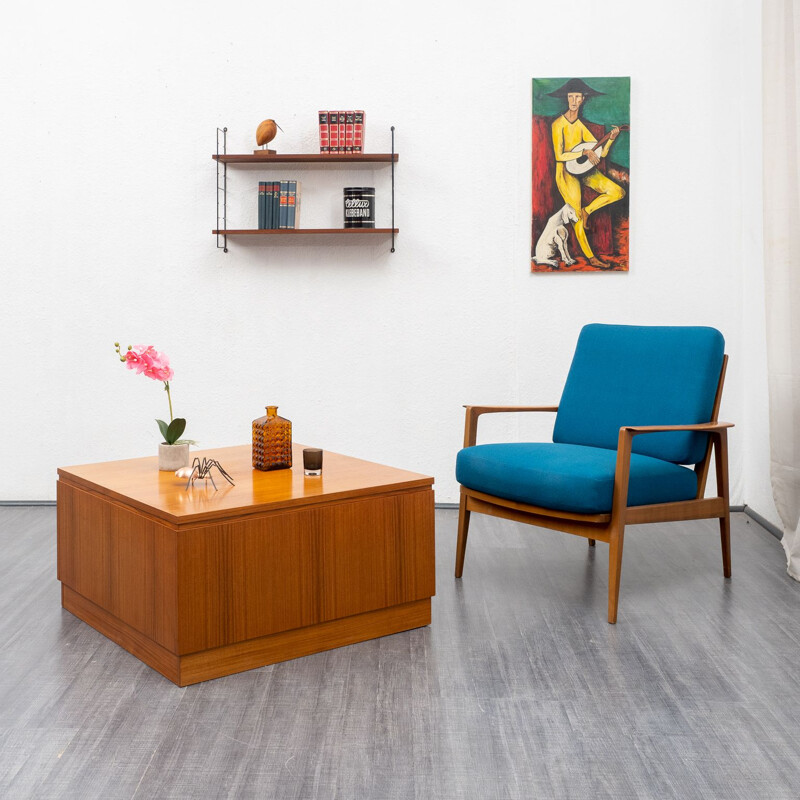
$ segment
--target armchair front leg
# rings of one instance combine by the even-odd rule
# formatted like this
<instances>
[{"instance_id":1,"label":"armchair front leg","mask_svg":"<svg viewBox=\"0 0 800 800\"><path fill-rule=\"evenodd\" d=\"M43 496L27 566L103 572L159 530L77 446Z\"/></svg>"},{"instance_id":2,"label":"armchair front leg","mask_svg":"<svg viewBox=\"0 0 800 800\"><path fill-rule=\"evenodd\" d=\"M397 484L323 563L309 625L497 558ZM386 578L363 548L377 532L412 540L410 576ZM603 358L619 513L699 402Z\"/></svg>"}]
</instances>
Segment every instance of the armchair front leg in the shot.
<instances>
[{"instance_id":1,"label":"armchair front leg","mask_svg":"<svg viewBox=\"0 0 800 800\"><path fill-rule=\"evenodd\" d=\"M460 498L459 509L458 531L455 570L455 578L462 578L468 533L470 513L467 507L467 496L462 493Z\"/></svg>"},{"instance_id":2,"label":"armchair front leg","mask_svg":"<svg viewBox=\"0 0 800 800\"><path fill-rule=\"evenodd\" d=\"M617 619L625 525L625 519L630 471L630 462L633 434L629 429L621 428L619 432L614 487L612 502L611 520L609 524L609 567L608 590L608 624L615 624Z\"/></svg>"},{"instance_id":3,"label":"armchair front leg","mask_svg":"<svg viewBox=\"0 0 800 800\"><path fill-rule=\"evenodd\" d=\"M464 437L464 448L476 446L478 419L482 414L489 413L541 412L539 411L557 412L559 406L476 406L466 405ZM467 504L469 497L462 491L459 507L458 533L455 572L456 579L462 577L468 533L470 514Z\"/></svg>"}]
</instances>

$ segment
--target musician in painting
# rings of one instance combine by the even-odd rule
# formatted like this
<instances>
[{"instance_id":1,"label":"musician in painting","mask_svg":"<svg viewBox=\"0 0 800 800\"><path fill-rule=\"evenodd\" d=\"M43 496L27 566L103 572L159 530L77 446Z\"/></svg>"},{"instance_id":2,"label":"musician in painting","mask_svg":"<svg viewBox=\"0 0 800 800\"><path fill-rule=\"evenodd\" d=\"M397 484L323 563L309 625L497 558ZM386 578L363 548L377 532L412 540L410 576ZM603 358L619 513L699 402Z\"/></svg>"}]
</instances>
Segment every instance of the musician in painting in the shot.
<instances>
[{"instance_id":1,"label":"musician in painting","mask_svg":"<svg viewBox=\"0 0 800 800\"><path fill-rule=\"evenodd\" d=\"M581 107L588 98L602 93L592 89L582 79L571 79L561 87L548 95L566 99L567 110L552 123L552 137L556 163L556 181L557 187L564 200L575 209L578 219L573 224L577 240L590 265L603 269L614 268L593 254L586 233L589 217L597 210L624 197L625 190L594 167L605 157L620 131L620 127L614 126L606 140L600 144L579 118ZM567 167L568 161L577 162L579 158L584 163L588 158L587 171L579 175L572 174ZM599 194L586 207L582 207L582 185L588 186Z\"/></svg>"}]
</instances>

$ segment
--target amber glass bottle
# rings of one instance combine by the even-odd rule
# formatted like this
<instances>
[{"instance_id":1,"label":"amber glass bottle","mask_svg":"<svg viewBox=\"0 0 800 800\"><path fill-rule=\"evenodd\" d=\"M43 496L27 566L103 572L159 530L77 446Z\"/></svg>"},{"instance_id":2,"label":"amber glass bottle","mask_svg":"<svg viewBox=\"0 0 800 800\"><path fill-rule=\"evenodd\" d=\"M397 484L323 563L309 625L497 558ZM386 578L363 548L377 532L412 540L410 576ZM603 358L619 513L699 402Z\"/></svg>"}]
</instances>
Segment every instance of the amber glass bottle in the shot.
<instances>
[{"instance_id":1,"label":"amber glass bottle","mask_svg":"<svg viewBox=\"0 0 800 800\"><path fill-rule=\"evenodd\" d=\"M252 464L254 468L265 471L290 468L292 464L292 443L291 422L277 415L277 406L266 406L267 415L254 420L252 424Z\"/></svg>"}]
</instances>

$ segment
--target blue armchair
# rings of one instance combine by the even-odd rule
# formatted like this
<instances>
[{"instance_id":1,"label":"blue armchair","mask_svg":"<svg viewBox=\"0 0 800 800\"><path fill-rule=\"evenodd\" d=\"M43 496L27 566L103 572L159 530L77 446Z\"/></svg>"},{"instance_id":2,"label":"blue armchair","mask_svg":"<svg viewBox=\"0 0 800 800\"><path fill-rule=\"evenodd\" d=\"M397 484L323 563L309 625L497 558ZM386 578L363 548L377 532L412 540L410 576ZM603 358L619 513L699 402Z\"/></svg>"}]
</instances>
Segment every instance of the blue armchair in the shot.
<instances>
[{"instance_id":1,"label":"blue armchair","mask_svg":"<svg viewBox=\"0 0 800 800\"><path fill-rule=\"evenodd\" d=\"M466 406L464 448L457 455L456 476L461 486L455 576L462 577L471 511L482 513L584 536L592 547L597 539L609 544L608 623L616 623L625 524L719 518L724 577L731 577L727 431L731 424L717 422L727 360L722 334L709 327L650 327L589 324L582 329L559 406ZM557 411L552 443L505 443L476 445L478 418L484 413ZM712 451L715 457L717 497L704 498Z\"/></svg>"}]
</instances>

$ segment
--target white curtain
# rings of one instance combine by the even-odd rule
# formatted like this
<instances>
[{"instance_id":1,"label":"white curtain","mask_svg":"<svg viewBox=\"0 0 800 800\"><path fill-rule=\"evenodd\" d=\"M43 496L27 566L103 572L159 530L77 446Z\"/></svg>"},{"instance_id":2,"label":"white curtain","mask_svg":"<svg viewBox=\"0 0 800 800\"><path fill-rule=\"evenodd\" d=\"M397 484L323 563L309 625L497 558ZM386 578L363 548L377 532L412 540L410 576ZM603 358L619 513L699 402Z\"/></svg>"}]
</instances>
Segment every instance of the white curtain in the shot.
<instances>
[{"instance_id":1,"label":"white curtain","mask_svg":"<svg viewBox=\"0 0 800 800\"><path fill-rule=\"evenodd\" d=\"M788 573L800 581L800 156L800 98L800 0L763 0L763 99L764 187L764 248L771 445L771 476L774 499L782 521Z\"/></svg>"}]
</instances>

